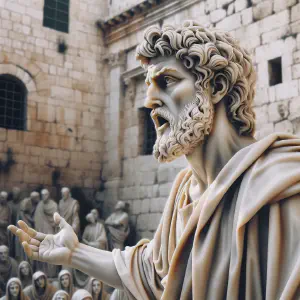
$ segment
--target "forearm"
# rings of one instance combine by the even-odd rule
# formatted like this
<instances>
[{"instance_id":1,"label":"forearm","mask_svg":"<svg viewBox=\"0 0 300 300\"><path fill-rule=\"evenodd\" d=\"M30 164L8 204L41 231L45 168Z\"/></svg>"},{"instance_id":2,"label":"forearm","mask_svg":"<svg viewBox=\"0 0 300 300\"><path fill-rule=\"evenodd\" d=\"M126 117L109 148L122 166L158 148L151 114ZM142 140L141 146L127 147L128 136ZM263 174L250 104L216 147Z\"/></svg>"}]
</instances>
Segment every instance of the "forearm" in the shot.
<instances>
[{"instance_id":1,"label":"forearm","mask_svg":"<svg viewBox=\"0 0 300 300\"><path fill-rule=\"evenodd\" d=\"M112 252L102 250L80 243L76 248L72 254L71 261L71 267L79 270L87 274L92 277L94 277L103 282L109 285L118 289L123 289L122 282L119 276L113 260Z\"/></svg>"}]
</instances>

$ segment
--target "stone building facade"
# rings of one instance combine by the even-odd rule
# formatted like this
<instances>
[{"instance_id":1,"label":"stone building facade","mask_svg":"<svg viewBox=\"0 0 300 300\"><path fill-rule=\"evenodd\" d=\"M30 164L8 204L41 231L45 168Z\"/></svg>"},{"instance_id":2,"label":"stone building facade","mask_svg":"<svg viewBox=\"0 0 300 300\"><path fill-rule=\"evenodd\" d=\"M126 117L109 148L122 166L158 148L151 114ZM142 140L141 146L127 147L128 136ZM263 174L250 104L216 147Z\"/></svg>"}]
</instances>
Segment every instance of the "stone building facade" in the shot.
<instances>
[{"instance_id":1,"label":"stone building facade","mask_svg":"<svg viewBox=\"0 0 300 300\"><path fill-rule=\"evenodd\" d=\"M8 172L0 167L0 187L9 190L14 186L19 186L24 191L30 191L40 185L51 188L58 182L60 185L75 186L91 191L99 187L101 165L105 140L105 130L104 113L106 108L104 86L105 86L104 65L101 59L104 50L102 34L95 25L96 21L105 15L107 9L106 2L95 0L70 0L68 32L63 32L43 26L45 0L0 0L0 81L5 76L19 80L24 85L27 96L25 100L26 112L24 130L16 130L0 128L0 156L2 168L7 162L7 150L11 148L13 163ZM67 49L62 54L59 50L59 46ZM1 97L0 107L6 101ZM63 4L69 1L59 1Z\"/></svg>"},{"instance_id":2,"label":"stone building facade","mask_svg":"<svg viewBox=\"0 0 300 300\"><path fill-rule=\"evenodd\" d=\"M25 84L27 91L27 122L25 131L0 129L0 159L5 163L8 148L12 149L14 163L7 174L0 169L0 186L9 189L15 184L29 190L40 184L52 188L54 175L59 172L60 185L78 186L88 192L98 191L99 200L104 200L105 215L109 214L117 200L123 200L128 203L132 227L136 228L137 237L151 237L158 224L173 181L178 171L187 165L185 158L166 164L158 164L149 153L149 142L153 136L148 120L148 112L142 108L146 90L143 70L135 60L135 47L142 39L144 29L150 25L178 24L187 19L195 19L207 26L215 26L231 32L251 52L258 75L257 90L254 106L257 117L257 139L276 131L283 131L297 134L300 130L300 0L229 0L74 0L70 1L70 14L69 33L62 33L43 26L43 14L44 0L0 0L0 74L9 74L18 78ZM64 55L57 51L59 38L64 40L68 48Z\"/></svg>"},{"instance_id":3,"label":"stone building facade","mask_svg":"<svg viewBox=\"0 0 300 300\"><path fill-rule=\"evenodd\" d=\"M111 82L108 86L107 95L109 107L107 112L109 136L104 155L104 167L105 185L104 198L108 211L118 198L130 203L131 222L136 228L138 237L152 237L160 219L172 182L178 171L186 166L186 162L183 158L168 164L159 165L151 155L144 155L141 147L145 130L141 116L146 87L144 83L143 72L134 58L134 48L142 38L143 31L148 25L178 24L187 19L195 19L207 26L215 26L231 32L253 54L253 58L258 75L256 96L254 106L257 117L257 139L276 131L283 131L296 134L300 132L300 5L297 0L209 0L137 1L114 1L110 2L110 12L115 13L100 23L109 54L119 58L118 64L109 64L109 69ZM120 83L113 79L119 75ZM116 124L115 120L120 118L120 123Z\"/></svg>"}]
</instances>

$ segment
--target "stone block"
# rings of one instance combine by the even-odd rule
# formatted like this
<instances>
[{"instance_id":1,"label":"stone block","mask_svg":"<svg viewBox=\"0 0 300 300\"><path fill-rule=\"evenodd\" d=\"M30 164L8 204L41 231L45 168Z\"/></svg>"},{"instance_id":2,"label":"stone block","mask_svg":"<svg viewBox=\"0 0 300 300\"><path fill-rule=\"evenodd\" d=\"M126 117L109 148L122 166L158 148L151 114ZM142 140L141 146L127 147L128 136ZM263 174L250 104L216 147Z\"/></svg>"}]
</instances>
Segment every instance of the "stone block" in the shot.
<instances>
[{"instance_id":1,"label":"stone block","mask_svg":"<svg viewBox=\"0 0 300 300\"><path fill-rule=\"evenodd\" d=\"M297 79L300 78L300 64L296 64L292 66L292 77L293 79Z\"/></svg>"},{"instance_id":2,"label":"stone block","mask_svg":"<svg viewBox=\"0 0 300 300\"><path fill-rule=\"evenodd\" d=\"M257 139L258 140L263 138L274 132L274 123L269 123L267 124L262 124L258 126L257 126L255 135L255 139Z\"/></svg>"},{"instance_id":3,"label":"stone block","mask_svg":"<svg viewBox=\"0 0 300 300\"><path fill-rule=\"evenodd\" d=\"M291 20L292 22L296 21L300 19L300 3L292 7L291 12Z\"/></svg>"},{"instance_id":4,"label":"stone block","mask_svg":"<svg viewBox=\"0 0 300 300\"><path fill-rule=\"evenodd\" d=\"M0 141L6 141L7 137L7 129L3 128L0 128Z\"/></svg>"},{"instance_id":5,"label":"stone block","mask_svg":"<svg viewBox=\"0 0 300 300\"><path fill-rule=\"evenodd\" d=\"M293 53L293 60L294 64L296 64L300 63L300 51L297 51Z\"/></svg>"},{"instance_id":6,"label":"stone block","mask_svg":"<svg viewBox=\"0 0 300 300\"><path fill-rule=\"evenodd\" d=\"M224 18L226 17L226 10L222 9L218 9L213 11L210 13L210 19L212 23L214 23L218 22Z\"/></svg>"},{"instance_id":7,"label":"stone block","mask_svg":"<svg viewBox=\"0 0 300 300\"><path fill-rule=\"evenodd\" d=\"M216 27L221 29L224 30L230 31L238 28L241 27L241 14L239 13L235 14L234 14L225 18L221 21L217 23Z\"/></svg>"},{"instance_id":8,"label":"stone block","mask_svg":"<svg viewBox=\"0 0 300 300\"><path fill-rule=\"evenodd\" d=\"M151 198L150 205L150 212L158 212L162 213L164 209L165 205L167 201L167 198L153 198L152 200Z\"/></svg>"},{"instance_id":9,"label":"stone block","mask_svg":"<svg viewBox=\"0 0 300 300\"><path fill-rule=\"evenodd\" d=\"M243 10L247 8L248 4L248 1L246 0L236 0L235 3L235 12L238 12Z\"/></svg>"},{"instance_id":10,"label":"stone block","mask_svg":"<svg viewBox=\"0 0 300 300\"><path fill-rule=\"evenodd\" d=\"M55 99L62 99L66 101L73 101L74 97L74 90L72 89L56 86L52 86L51 89L51 97Z\"/></svg>"},{"instance_id":11,"label":"stone block","mask_svg":"<svg viewBox=\"0 0 300 300\"><path fill-rule=\"evenodd\" d=\"M260 125L268 123L268 107L267 105L263 105L263 106L253 108L256 116L256 124L259 128Z\"/></svg>"},{"instance_id":12,"label":"stone block","mask_svg":"<svg viewBox=\"0 0 300 300\"><path fill-rule=\"evenodd\" d=\"M290 113L289 116L289 120L292 120L300 117L300 97L297 97L290 100L290 105L289 109Z\"/></svg>"},{"instance_id":13,"label":"stone block","mask_svg":"<svg viewBox=\"0 0 300 300\"><path fill-rule=\"evenodd\" d=\"M142 178L141 179L141 184L144 185L151 185L155 184L156 178L156 172L152 171L153 172L142 172L141 174Z\"/></svg>"},{"instance_id":14,"label":"stone block","mask_svg":"<svg viewBox=\"0 0 300 300\"><path fill-rule=\"evenodd\" d=\"M142 199L141 206L141 213L149 213L150 211L150 205L152 201L152 199L144 199L143 201Z\"/></svg>"},{"instance_id":15,"label":"stone block","mask_svg":"<svg viewBox=\"0 0 300 300\"><path fill-rule=\"evenodd\" d=\"M159 168L157 173L158 183L163 183L168 182L168 174L169 172L167 168Z\"/></svg>"},{"instance_id":16,"label":"stone block","mask_svg":"<svg viewBox=\"0 0 300 300\"><path fill-rule=\"evenodd\" d=\"M217 8L221 8L228 5L229 4L235 0L217 0ZM208 0L207 2L209 2Z\"/></svg>"},{"instance_id":17,"label":"stone block","mask_svg":"<svg viewBox=\"0 0 300 300\"><path fill-rule=\"evenodd\" d=\"M37 120L49 122L54 122L56 118L55 117L56 114L55 109L56 111L55 107L52 106L39 103L38 102L37 109Z\"/></svg>"},{"instance_id":18,"label":"stone block","mask_svg":"<svg viewBox=\"0 0 300 300\"><path fill-rule=\"evenodd\" d=\"M5 8L10 11L13 12L15 12L21 14L25 14L25 6L19 4L14 1L6 1Z\"/></svg>"},{"instance_id":19,"label":"stone block","mask_svg":"<svg viewBox=\"0 0 300 300\"><path fill-rule=\"evenodd\" d=\"M275 41L282 38L282 37L286 36L290 34L291 30L290 26L288 24L284 25L284 26L273 30L262 34L262 42L263 44L267 44Z\"/></svg>"},{"instance_id":20,"label":"stone block","mask_svg":"<svg viewBox=\"0 0 300 300\"><path fill-rule=\"evenodd\" d=\"M264 87L265 88L258 88L256 89L256 93L254 101L254 105L256 106L260 106L269 102L268 92L268 88Z\"/></svg>"},{"instance_id":21,"label":"stone block","mask_svg":"<svg viewBox=\"0 0 300 300\"><path fill-rule=\"evenodd\" d=\"M241 14L242 21L242 25L245 26L252 23L253 21L253 8L251 7L249 8L248 8L242 11Z\"/></svg>"},{"instance_id":22,"label":"stone block","mask_svg":"<svg viewBox=\"0 0 300 300\"><path fill-rule=\"evenodd\" d=\"M297 80L293 80L293 81L280 84L276 85L275 88L275 93L276 101L293 98L293 97L297 97L299 93L298 88L298 82Z\"/></svg>"},{"instance_id":23,"label":"stone block","mask_svg":"<svg viewBox=\"0 0 300 300\"><path fill-rule=\"evenodd\" d=\"M72 125L79 125L81 123L80 112L79 112L74 109L69 108L65 108L64 111L64 118L65 124Z\"/></svg>"},{"instance_id":24,"label":"stone block","mask_svg":"<svg viewBox=\"0 0 300 300\"><path fill-rule=\"evenodd\" d=\"M170 190L171 192L172 184L173 183L167 183L159 185L159 196L161 197L165 196L169 196Z\"/></svg>"},{"instance_id":25,"label":"stone block","mask_svg":"<svg viewBox=\"0 0 300 300\"><path fill-rule=\"evenodd\" d=\"M283 0L285 1L279 0L274 0L274 8L273 8L275 12L276 13L285 9L296 4L296 0Z\"/></svg>"},{"instance_id":26,"label":"stone block","mask_svg":"<svg viewBox=\"0 0 300 300\"><path fill-rule=\"evenodd\" d=\"M291 32L292 34L296 34L300 32L300 20L299 20L297 21L296 21L292 23L291 24Z\"/></svg>"},{"instance_id":27,"label":"stone block","mask_svg":"<svg viewBox=\"0 0 300 300\"><path fill-rule=\"evenodd\" d=\"M253 17L255 21L257 21L263 19L272 14L273 8L273 2L271 1L266 0L259 3L255 6L253 8Z\"/></svg>"},{"instance_id":28,"label":"stone block","mask_svg":"<svg viewBox=\"0 0 300 300\"><path fill-rule=\"evenodd\" d=\"M288 102L284 101L280 101L282 102L278 102L272 103L270 104L268 109L269 121L276 122L280 121L287 117L289 113Z\"/></svg>"},{"instance_id":29,"label":"stone block","mask_svg":"<svg viewBox=\"0 0 300 300\"><path fill-rule=\"evenodd\" d=\"M285 120L275 124L275 132L283 132L292 134L293 132L293 125L289 120Z\"/></svg>"},{"instance_id":30,"label":"stone block","mask_svg":"<svg viewBox=\"0 0 300 300\"><path fill-rule=\"evenodd\" d=\"M162 215L159 213L151 213L150 215L149 213L147 228L149 230L156 230L160 222L161 218Z\"/></svg>"},{"instance_id":31,"label":"stone block","mask_svg":"<svg viewBox=\"0 0 300 300\"><path fill-rule=\"evenodd\" d=\"M234 3L230 3L228 6L227 11L227 16L229 16L233 14L235 10L235 6Z\"/></svg>"},{"instance_id":32,"label":"stone block","mask_svg":"<svg viewBox=\"0 0 300 300\"><path fill-rule=\"evenodd\" d=\"M290 20L290 17L289 10L285 10L281 12L267 17L260 21L259 26L261 34L262 33L270 31L274 29L282 27L285 25L289 24ZM266 1L267 2L271 3L272 2ZM254 15L254 10L253 13Z\"/></svg>"},{"instance_id":33,"label":"stone block","mask_svg":"<svg viewBox=\"0 0 300 300\"><path fill-rule=\"evenodd\" d=\"M140 230L145 230L149 228L149 216L151 215L147 214L140 214L139 216L138 214L137 221L137 229Z\"/></svg>"}]
</instances>

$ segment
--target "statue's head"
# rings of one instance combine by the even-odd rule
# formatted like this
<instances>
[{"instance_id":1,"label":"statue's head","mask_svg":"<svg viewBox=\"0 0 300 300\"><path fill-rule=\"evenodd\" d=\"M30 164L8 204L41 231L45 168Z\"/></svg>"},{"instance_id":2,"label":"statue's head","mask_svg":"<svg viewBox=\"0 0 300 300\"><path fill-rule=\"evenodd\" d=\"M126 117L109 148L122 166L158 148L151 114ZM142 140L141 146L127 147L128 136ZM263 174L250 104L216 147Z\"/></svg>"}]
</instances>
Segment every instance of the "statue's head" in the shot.
<instances>
[{"instance_id":1,"label":"statue's head","mask_svg":"<svg viewBox=\"0 0 300 300\"><path fill-rule=\"evenodd\" d=\"M21 289L21 282L18 278L14 277L8 281L7 286L9 297L10 295L9 299L18 299L18 297L20 293Z\"/></svg>"},{"instance_id":2,"label":"statue's head","mask_svg":"<svg viewBox=\"0 0 300 300\"><path fill-rule=\"evenodd\" d=\"M50 194L48 190L47 189L43 189L41 192L42 198L43 201L47 201L49 198Z\"/></svg>"},{"instance_id":3,"label":"statue's head","mask_svg":"<svg viewBox=\"0 0 300 300\"><path fill-rule=\"evenodd\" d=\"M186 21L181 28L166 26L161 29L152 26L146 30L144 36L144 41L138 46L136 51L137 57L148 71L146 81L148 88L145 106L152 109L151 115L156 128L157 138L154 148L154 156L161 162L171 161L181 155L190 155L197 146L205 141L213 129L215 109L219 102L223 101L225 105L228 119L239 135L253 136L255 127L255 117L251 106L254 97L255 73L249 53L239 45L237 41L228 33L213 29L208 29L193 21Z\"/></svg>"},{"instance_id":4,"label":"statue's head","mask_svg":"<svg viewBox=\"0 0 300 300\"><path fill-rule=\"evenodd\" d=\"M34 191L30 194L30 198L32 202L32 203L36 205L40 200L40 194L38 192Z\"/></svg>"},{"instance_id":5,"label":"statue's head","mask_svg":"<svg viewBox=\"0 0 300 300\"><path fill-rule=\"evenodd\" d=\"M92 284L92 291L94 295L98 295L100 293L101 289L101 282L99 280L95 279L93 279Z\"/></svg>"},{"instance_id":6,"label":"statue's head","mask_svg":"<svg viewBox=\"0 0 300 300\"><path fill-rule=\"evenodd\" d=\"M99 217L99 214L97 210L96 209L92 209L90 213L88 215L87 213L86 219L88 222L93 224L96 223Z\"/></svg>"},{"instance_id":7,"label":"statue's head","mask_svg":"<svg viewBox=\"0 0 300 300\"><path fill-rule=\"evenodd\" d=\"M41 291L45 289L47 284L47 278L45 274L46 273L40 272L42 271L38 271L33 274L33 278L34 284L37 290Z\"/></svg>"},{"instance_id":8,"label":"statue's head","mask_svg":"<svg viewBox=\"0 0 300 300\"><path fill-rule=\"evenodd\" d=\"M19 201L21 191L22 190L18 187L13 187L12 192L13 200L17 201L18 199Z\"/></svg>"},{"instance_id":9,"label":"statue's head","mask_svg":"<svg viewBox=\"0 0 300 300\"><path fill-rule=\"evenodd\" d=\"M65 291L61 290L58 290L54 295L52 299L55 300L69 300L70 298L69 294Z\"/></svg>"},{"instance_id":10,"label":"statue's head","mask_svg":"<svg viewBox=\"0 0 300 300\"><path fill-rule=\"evenodd\" d=\"M126 205L125 202L121 201L118 201L115 206L115 210L117 211L121 211L125 210Z\"/></svg>"},{"instance_id":11,"label":"statue's head","mask_svg":"<svg viewBox=\"0 0 300 300\"><path fill-rule=\"evenodd\" d=\"M1 191L0 194L0 204L5 205L7 203L8 193L5 191Z\"/></svg>"},{"instance_id":12,"label":"statue's head","mask_svg":"<svg viewBox=\"0 0 300 300\"><path fill-rule=\"evenodd\" d=\"M0 262L4 263L7 262L8 262L9 256L9 248L5 245L1 245L0 248Z\"/></svg>"},{"instance_id":13,"label":"statue's head","mask_svg":"<svg viewBox=\"0 0 300 300\"><path fill-rule=\"evenodd\" d=\"M70 194L70 189L67 187L63 187L61 191L62 195L62 198L65 200L69 198Z\"/></svg>"},{"instance_id":14,"label":"statue's head","mask_svg":"<svg viewBox=\"0 0 300 300\"><path fill-rule=\"evenodd\" d=\"M60 287L60 288L64 290L69 289L70 285L72 284L71 273L67 270L61 270L58 276Z\"/></svg>"},{"instance_id":15,"label":"statue's head","mask_svg":"<svg viewBox=\"0 0 300 300\"><path fill-rule=\"evenodd\" d=\"M23 261L19 264L20 274L22 277L26 277L30 275L31 273L31 269L30 265L27 261Z\"/></svg>"}]
</instances>

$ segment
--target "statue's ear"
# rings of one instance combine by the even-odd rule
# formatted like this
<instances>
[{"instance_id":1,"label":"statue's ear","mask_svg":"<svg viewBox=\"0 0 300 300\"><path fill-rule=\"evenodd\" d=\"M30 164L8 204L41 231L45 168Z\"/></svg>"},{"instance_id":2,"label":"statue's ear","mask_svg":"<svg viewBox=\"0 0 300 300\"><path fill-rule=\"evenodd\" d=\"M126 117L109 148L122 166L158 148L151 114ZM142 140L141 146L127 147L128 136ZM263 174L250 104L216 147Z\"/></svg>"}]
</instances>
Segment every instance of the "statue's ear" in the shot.
<instances>
[{"instance_id":1,"label":"statue's ear","mask_svg":"<svg viewBox=\"0 0 300 300\"><path fill-rule=\"evenodd\" d=\"M212 86L211 99L213 104L217 104L221 99L223 99L226 94L228 90L229 83L227 78L224 73L220 73L215 76L211 82Z\"/></svg>"}]
</instances>

